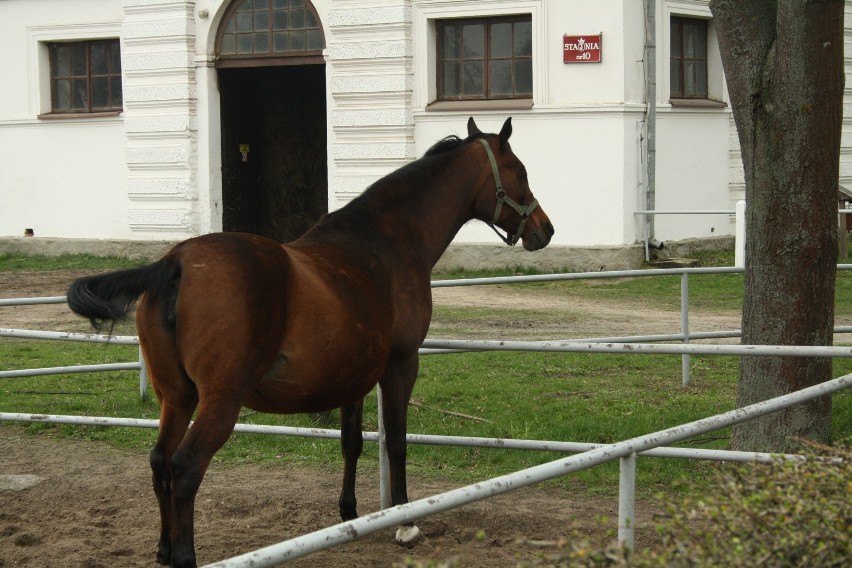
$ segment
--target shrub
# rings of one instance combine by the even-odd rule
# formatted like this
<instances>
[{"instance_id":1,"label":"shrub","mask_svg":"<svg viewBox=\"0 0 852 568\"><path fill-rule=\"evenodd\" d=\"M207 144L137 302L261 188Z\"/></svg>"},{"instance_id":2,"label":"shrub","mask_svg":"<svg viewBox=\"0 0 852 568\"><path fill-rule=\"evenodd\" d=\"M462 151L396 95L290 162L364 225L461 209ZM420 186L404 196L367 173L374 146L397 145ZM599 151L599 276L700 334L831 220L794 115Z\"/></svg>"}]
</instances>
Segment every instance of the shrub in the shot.
<instances>
[{"instance_id":1,"label":"shrub","mask_svg":"<svg viewBox=\"0 0 852 568\"><path fill-rule=\"evenodd\" d=\"M718 474L717 493L693 502L688 499L679 506L670 506L665 520L657 528L662 538L663 545L654 550L644 549L631 555L616 547L594 549L581 540L566 539L557 554L543 555L531 565L590 567L617 566L646 567L653 566L800 567L848 566L852 554L852 447L849 443L833 448L819 447L819 455L809 455L807 460L777 460L769 464L723 467Z\"/></svg>"}]
</instances>

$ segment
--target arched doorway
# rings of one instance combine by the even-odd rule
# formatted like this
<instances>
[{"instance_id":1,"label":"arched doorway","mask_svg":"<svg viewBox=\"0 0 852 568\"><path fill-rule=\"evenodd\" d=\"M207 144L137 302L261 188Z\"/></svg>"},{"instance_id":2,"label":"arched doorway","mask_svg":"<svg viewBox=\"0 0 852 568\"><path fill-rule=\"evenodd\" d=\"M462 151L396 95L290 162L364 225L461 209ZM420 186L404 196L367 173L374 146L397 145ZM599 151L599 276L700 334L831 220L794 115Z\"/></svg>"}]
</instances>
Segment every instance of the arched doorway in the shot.
<instances>
[{"instance_id":1,"label":"arched doorway","mask_svg":"<svg viewBox=\"0 0 852 568\"><path fill-rule=\"evenodd\" d=\"M297 238L327 212L328 198L325 65L321 53L325 45L323 34L315 9L308 0L235 0L224 14L216 39L217 70L220 94L221 123L223 230L257 233L284 243Z\"/></svg>"}]
</instances>

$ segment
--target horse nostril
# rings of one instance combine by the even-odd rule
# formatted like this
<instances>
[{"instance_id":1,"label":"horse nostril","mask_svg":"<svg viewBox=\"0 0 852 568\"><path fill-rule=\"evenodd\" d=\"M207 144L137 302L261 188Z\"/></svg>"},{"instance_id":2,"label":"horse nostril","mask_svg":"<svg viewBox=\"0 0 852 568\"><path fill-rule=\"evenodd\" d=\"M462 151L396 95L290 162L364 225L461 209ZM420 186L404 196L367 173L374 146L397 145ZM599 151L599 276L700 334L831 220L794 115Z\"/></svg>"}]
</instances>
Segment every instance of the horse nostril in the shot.
<instances>
[{"instance_id":1,"label":"horse nostril","mask_svg":"<svg viewBox=\"0 0 852 568\"><path fill-rule=\"evenodd\" d=\"M550 222L546 222L545 229L548 235L551 237L555 234L555 230L553 226Z\"/></svg>"}]
</instances>

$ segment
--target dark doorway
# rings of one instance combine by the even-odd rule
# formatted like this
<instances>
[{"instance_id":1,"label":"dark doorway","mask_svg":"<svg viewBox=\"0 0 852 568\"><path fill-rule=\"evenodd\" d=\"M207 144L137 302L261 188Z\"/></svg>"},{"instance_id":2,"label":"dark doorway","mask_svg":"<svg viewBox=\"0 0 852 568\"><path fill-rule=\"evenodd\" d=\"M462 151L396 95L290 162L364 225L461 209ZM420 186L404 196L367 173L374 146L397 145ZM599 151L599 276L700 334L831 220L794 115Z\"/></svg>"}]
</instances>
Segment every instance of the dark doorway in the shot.
<instances>
[{"instance_id":1,"label":"dark doorway","mask_svg":"<svg viewBox=\"0 0 852 568\"><path fill-rule=\"evenodd\" d=\"M286 66L226 68L219 70L222 137L223 227L225 231L243 231L262 235L281 242L288 242L300 236L328 211L328 197L325 65L290 65Z\"/></svg>"}]
</instances>

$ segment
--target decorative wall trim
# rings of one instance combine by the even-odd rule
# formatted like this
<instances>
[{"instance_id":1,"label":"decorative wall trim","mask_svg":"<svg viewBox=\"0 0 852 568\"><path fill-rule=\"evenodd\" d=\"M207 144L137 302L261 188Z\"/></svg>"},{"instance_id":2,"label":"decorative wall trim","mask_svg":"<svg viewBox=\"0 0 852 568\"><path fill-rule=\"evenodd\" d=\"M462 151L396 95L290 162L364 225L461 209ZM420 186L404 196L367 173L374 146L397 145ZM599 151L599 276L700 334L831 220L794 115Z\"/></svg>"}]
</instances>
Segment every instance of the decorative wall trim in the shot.
<instances>
[{"instance_id":1,"label":"decorative wall trim","mask_svg":"<svg viewBox=\"0 0 852 568\"><path fill-rule=\"evenodd\" d=\"M195 78L194 2L158 0L124 0L125 17L122 27L123 44L122 61L125 78L125 133L127 138L128 196L131 202L128 218L130 228L137 232L164 232L179 238L193 236L204 223L198 218L196 178L197 156L197 96ZM183 207L175 208L175 201L182 201Z\"/></svg>"},{"instance_id":2,"label":"decorative wall trim","mask_svg":"<svg viewBox=\"0 0 852 568\"><path fill-rule=\"evenodd\" d=\"M330 209L338 208L359 194L374 181L415 158L413 131L414 121L411 111L413 43L411 37L411 0L391 0L372 7L338 8L339 2L333 3L326 22L328 26L326 58L329 71L329 106L328 123L330 128L329 169Z\"/></svg>"}]
</instances>

